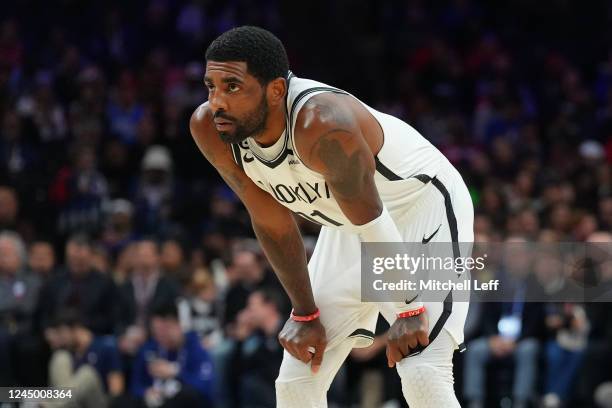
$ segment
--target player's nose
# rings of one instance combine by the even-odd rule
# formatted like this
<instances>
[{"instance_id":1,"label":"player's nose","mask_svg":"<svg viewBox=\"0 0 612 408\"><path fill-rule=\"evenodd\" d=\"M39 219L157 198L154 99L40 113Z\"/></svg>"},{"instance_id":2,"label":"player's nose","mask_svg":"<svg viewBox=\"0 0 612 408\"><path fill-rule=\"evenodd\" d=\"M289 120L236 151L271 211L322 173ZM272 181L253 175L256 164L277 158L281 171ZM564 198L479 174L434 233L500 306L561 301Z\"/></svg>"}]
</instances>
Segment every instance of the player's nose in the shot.
<instances>
[{"instance_id":1,"label":"player's nose","mask_svg":"<svg viewBox=\"0 0 612 408\"><path fill-rule=\"evenodd\" d=\"M221 110L226 111L228 110L228 106L226 98L222 95L222 93L215 92L209 94L209 103L212 110L216 112L216 111Z\"/></svg>"}]
</instances>

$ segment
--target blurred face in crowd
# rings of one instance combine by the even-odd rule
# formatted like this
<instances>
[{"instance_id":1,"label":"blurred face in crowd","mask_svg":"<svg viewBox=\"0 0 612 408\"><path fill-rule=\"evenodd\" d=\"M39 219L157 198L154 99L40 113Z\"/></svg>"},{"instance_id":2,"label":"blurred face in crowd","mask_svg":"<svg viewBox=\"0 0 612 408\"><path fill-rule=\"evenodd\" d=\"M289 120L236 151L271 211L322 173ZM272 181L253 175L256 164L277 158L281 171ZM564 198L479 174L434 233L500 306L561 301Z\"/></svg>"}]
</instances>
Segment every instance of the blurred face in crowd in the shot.
<instances>
[{"instance_id":1,"label":"blurred face in crowd","mask_svg":"<svg viewBox=\"0 0 612 408\"><path fill-rule=\"evenodd\" d=\"M94 150L88 147L84 147L80 149L80 150L77 156L76 162L76 166L79 171L85 172L90 171L94 169L96 165L96 161L95 154Z\"/></svg>"},{"instance_id":2,"label":"blurred face in crowd","mask_svg":"<svg viewBox=\"0 0 612 408\"><path fill-rule=\"evenodd\" d=\"M183 339L183 334L178 319L175 317L171 317L153 316L151 320L152 337L164 348L170 350L178 349L182 345Z\"/></svg>"},{"instance_id":3,"label":"blurred face in crowd","mask_svg":"<svg viewBox=\"0 0 612 408\"><path fill-rule=\"evenodd\" d=\"M30 247L29 258L29 266L32 271L45 275L49 273L53 268L55 264L55 256L53 248L48 242L37 242Z\"/></svg>"},{"instance_id":4,"label":"blurred face in crowd","mask_svg":"<svg viewBox=\"0 0 612 408\"><path fill-rule=\"evenodd\" d=\"M78 324L70 329L72 342L73 347L78 350L84 350L88 348L91 343L93 337L92 333L89 329L84 326Z\"/></svg>"},{"instance_id":5,"label":"blurred face in crowd","mask_svg":"<svg viewBox=\"0 0 612 408\"><path fill-rule=\"evenodd\" d=\"M10 239L0 238L0 274L5 275L14 275L21 268L22 264L22 260L21 260L17 245Z\"/></svg>"},{"instance_id":6,"label":"blurred face in crowd","mask_svg":"<svg viewBox=\"0 0 612 408\"><path fill-rule=\"evenodd\" d=\"M267 87L262 85L256 78L248 73L247 64L243 62L225 62L207 61L204 81L209 93L208 101L213 114L215 125L221 139L227 143L238 143L249 137L255 137L265 131L269 109L267 98Z\"/></svg>"},{"instance_id":7,"label":"blurred face in crowd","mask_svg":"<svg viewBox=\"0 0 612 408\"><path fill-rule=\"evenodd\" d=\"M70 241L66 247L66 261L69 269L72 274L80 275L86 273L91 267L91 262L92 252L91 247L87 244Z\"/></svg>"},{"instance_id":8,"label":"blurred face in crowd","mask_svg":"<svg viewBox=\"0 0 612 408\"><path fill-rule=\"evenodd\" d=\"M548 286L554 283L562 276L563 268L561 260L557 256L546 254L537 257L534 262L534 272L538 282L546 288Z\"/></svg>"},{"instance_id":9,"label":"blurred face in crowd","mask_svg":"<svg viewBox=\"0 0 612 408\"><path fill-rule=\"evenodd\" d=\"M172 271L176 270L180 268L184 261L184 256L183 251L179 244L175 241L166 241L162 246L161 257L161 261L163 269L167 271Z\"/></svg>"},{"instance_id":10,"label":"blurred face in crowd","mask_svg":"<svg viewBox=\"0 0 612 408\"><path fill-rule=\"evenodd\" d=\"M16 195L13 189L5 187L0 187L0 224L8 224L14 222L16 218L18 209L18 203Z\"/></svg>"},{"instance_id":11,"label":"blurred face in crowd","mask_svg":"<svg viewBox=\"0 0 612 408\"><path fill-rule=\"evenodd\" d=\"M266 302L265 298L261 292L255 292L249 296L247 307L250 316L256 326L260 326L266 321L270 319L273 315L277 313L274 303L270 302Z\"/></svg>"},{"instance_id":12,"label":"blurred face in crowd","mask_svg":"<svg viewBox=\"0 0 612 408\"><path fill-rule=\"evenodd\" d=\"M133 263L134 273L143 276L148 276L158 271L160 264L159 254L156 243L150 241L143 241L138 243L134 251L134 258Z\"/></svg>"},{"instance_id":13,"label":"blurred face in crowd","mask_svg":"<svg viewBox=\"0 0 612 408\"><path fill-rule=\"evenodd\" d=\"M256 255L249 251L241 251L234 255L232 268L239 278L251 283L255 283L259 281L263 274L263 269L258 260Z\"/></svg>"},{"instance_id":14,"label":"blurred face in crowd","mask_svg":"<svg viewBox=\"0 0 612 408\"><path fill-rule=\"evenodd\" d=\"M599 211L600 217L603 222L605 226L612 227L612 197L608 197L601 200L599 204Z\"/></svg>"},{"instance_id":15,"label":"blurred face in crowd","mask_svg":"<svg viewBox=\"0 0 612 408\"><path fill-rule=\"evenodd\" d=\"M509 272L516 277L520 278L526 276L530 271L532 260L532 253L528 243L522 238L511 237L506 240L504 244L504 256L503 254L504 265Z\"/></svg>"}]
</instances>

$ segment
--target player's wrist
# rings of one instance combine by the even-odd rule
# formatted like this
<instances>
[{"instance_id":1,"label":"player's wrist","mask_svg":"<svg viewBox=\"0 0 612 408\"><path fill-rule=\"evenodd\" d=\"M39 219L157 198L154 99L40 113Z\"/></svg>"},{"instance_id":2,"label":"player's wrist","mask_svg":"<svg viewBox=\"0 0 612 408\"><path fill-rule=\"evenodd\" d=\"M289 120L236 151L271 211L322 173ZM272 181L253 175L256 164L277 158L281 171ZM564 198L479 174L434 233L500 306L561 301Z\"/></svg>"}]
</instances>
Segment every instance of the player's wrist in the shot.
<instances>
[{"instance_id":1,"label":"player's wrist","mask_svg":"<svg viewBox=\"0 0 612 408\"><path fill-rule=\"evenodd\" d=\"M365 224L356 226L356 231L362 242L403 242L402 237L393 219L385 206L383 206L381 213L377 218Z\"/></svg>"},{"instance_id":2,"label":"player's wrist","mask_svg":"<svg viewBox=\"0 0 612 408\"><path fill-rule=\"evenodd\" d=\"M319 318L320 316L320 311L318 308L314 308L316 309L310 313L302 313L293 309L292 310L290 316L291 319L297 322L308 322L313 321Z\"/></svg>"},{"instance_id":3,"label":"player's wrist","mask_svg":"<svg viewBox=\"0 0 612 408\"><path fill-rule=\"evenodd\" d=\"M405 311L399 312L397 312L397 318L408 318L417 316L424 313L426 311L425 307L422 305L418 307L417 308Z\"/></svg>"},{"instance_id":4,"label":"player's wrist","mask_svg":"<svg viewBox=\"0 0 612 408\"><path fill-rule=\"evenodd\" d=\"M411 312L422 309L423 309L424 312L424 306L422 301L417 297L417 298L408 303L404 302L397 302L393 305L395 305L396 316L402 313L406 313Z\"/></svg>"}]
</instances>

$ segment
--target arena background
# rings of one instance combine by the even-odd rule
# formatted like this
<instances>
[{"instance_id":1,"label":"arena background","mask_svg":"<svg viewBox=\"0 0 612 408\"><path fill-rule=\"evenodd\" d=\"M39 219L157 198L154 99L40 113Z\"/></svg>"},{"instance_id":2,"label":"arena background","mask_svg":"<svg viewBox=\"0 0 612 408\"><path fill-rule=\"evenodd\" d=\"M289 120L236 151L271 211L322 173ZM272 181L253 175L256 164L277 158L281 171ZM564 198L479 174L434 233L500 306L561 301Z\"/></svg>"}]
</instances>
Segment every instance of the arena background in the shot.
<instances>
[{"instance_id":1,"label":"arena background","mask_svg":"<svg viewBox=\"0 0 612 408\"><path fill-rule=\"evenodd\" d=\"M176 300L183 329L195 331L188 355L201 364L199 375L187 382L201 406L274 407L273 383L283 353L275 338L287 315L288 303L254 239L246 212L192 143L187 122L192 111L208 97L202 80L204 51L212 39L231 27L250 23L270 29L285 42L293 73L341 87L378 109L406 120L439 148L463 174L476 205L476 240L498 242L520 237L530 241L610 241L612 217L612 3L605 1L321 1L296 2L231 0L47 1L2 1L0 13L0 386L74 386L92 406L140 406L155 359L172 358L153 355L144 331L153 315L161 319L159 333L176 332L172 315ZM611 406L612 318L608 303L580 305L528 304L518 342L497 348L494 307L473 307L466 328L467 352L455 358L456 391L465 406L506 406L556 406L559 401L574 407ZM387 368L382 337L369 349L354 351L329 392L330 406L401 407L401 390L395 372ZM485 376L479 397L465 380L476 371L465 369L468 353ZM318 227L302 223L307 248L314 246ZM504 356L487 365L492 352ZM565 335L578 340L568 346Z\"/></svg>"}]
</instances>

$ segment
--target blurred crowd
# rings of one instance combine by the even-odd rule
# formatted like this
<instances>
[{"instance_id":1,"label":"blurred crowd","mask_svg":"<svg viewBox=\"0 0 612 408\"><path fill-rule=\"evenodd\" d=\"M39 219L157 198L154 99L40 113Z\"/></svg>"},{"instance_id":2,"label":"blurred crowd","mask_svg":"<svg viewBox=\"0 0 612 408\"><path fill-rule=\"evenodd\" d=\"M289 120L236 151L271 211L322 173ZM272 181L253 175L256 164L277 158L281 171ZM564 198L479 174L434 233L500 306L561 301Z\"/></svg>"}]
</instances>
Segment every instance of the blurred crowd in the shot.
<instances>
[{"instance_id":1,"label":"blurred crowd","mask_svg":"<svg viewBox=\"0 0 612 408\"><path fill-rule=\"evenodd\" d=\"M276 338L291 306L253 236L247 212L193 145L187 124L193 109L205 100L203 55L209 41L234 25L253 24L272 29L286 44L293 73L344 88L375 108L406 120L437 146L464 175L476 207L475 232L478 242L612 242L612 5L604 1L502 2L494 7L483 1L316 1L297 4L277 1L144 0L122 1L5 1L0 11L0 385L73 387L79 406L159 407L163 406L274 407L274 381L283 354ZM504 406L612 406L612 317L608 303L528 303L520 289L527 270L548 277L555 274L553 258L515 257L487 272L508 274L518 282L514 302L473 304L466 327L467 351L455 357L456 393L471 407ZM371 407L403 405L397 375L386 367L384 344L385 323L381 322L373 347L354 350L330 390L330 405ZM312 251L319 228L299 219L308 252ZM610 270L596 272L595 280L612 280ZM542 291L556 291L550 279L542 280Z\"/></svg>"}]
</instances>

